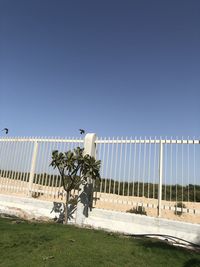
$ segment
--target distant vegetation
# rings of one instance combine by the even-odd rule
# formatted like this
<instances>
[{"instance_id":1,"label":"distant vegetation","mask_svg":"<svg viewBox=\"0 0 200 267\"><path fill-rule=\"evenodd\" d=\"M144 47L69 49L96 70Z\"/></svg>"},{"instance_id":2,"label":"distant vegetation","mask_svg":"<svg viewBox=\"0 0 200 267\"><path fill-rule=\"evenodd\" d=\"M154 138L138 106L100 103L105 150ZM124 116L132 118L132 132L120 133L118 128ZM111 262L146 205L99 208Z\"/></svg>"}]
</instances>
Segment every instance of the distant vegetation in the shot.
<instances>
[{"instance_id":1,"label":"distant vegetation","mask_svg":"<svg viewBox=\"0 0 200 267\"><path fill-rule=\"evenodd\" d=\"M132 183L124 182L125 183L112 180L108 180L102 179L102 186L99 184L96 185L96 191L100 191L100 185L102 187L101 191L107 193L115 193L121 195L137 196L141 197L143 196L149 198L158 198L158 184L148 183L144 183L136 181L137 182ZM191 184L183 186L178 184L174 184L172 185L163 185L162 188L162 198L163 200L172 201L191 201L200 202L200 185L195 185Z\"/></svg>"},{"instance_id":2,"label":"distant vegetation","mask_svg":"<svg viewBox=\"0 0 200 267\"><path fill-rule=\"evenodd\" d=\"M101 178L101 183L97 181L95 185L95 189L98 193L100 191L107 193L114 193L119 195L132 196L137 196L141 197L143 196L149 198L158 198L158 184L149 183L144 183L136 181L134 183L122 182L115 181L111 179L105 179ZM171 185L162 185L162 200L184 202L182 201L200 202L200 185L195 185L191 184L183 186L178 184ZM46 173L39 174L34 174L34 183L42 185L58 187L62 186L61 185L61 180L60 176ZM30 172L20 172L0 170L0 176L23 181L29 181Z\"/></svg>"}]
</instances>

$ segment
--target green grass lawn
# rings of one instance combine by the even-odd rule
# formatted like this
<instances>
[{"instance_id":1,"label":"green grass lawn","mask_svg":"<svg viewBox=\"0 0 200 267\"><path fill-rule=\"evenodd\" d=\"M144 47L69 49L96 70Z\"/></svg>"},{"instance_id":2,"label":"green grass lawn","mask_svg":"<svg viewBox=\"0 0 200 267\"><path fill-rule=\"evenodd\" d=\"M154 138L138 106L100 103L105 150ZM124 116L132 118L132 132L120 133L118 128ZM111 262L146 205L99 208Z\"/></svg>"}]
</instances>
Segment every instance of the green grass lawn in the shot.
<instances>
[{"instance_id":1,"label":"green grass lawn","mask_svg":"<svg viewBox=\"0 0 200 267\"><path fill-rule=\"evenodd\" d=\"M0 266L6 267L9 266L21 267L44 266L66 266L73 267L105 266L109 267L114 266L154 267L158 266L169 267L200 267L200 255L196 253L184 249L171 246L164 242L148 239L135 239L108 233L101 231L77 228L73 226L68 226L57 224L21 222L17 224L15 219L4 219L0 218Z\"/></svg>"}]
</instances>

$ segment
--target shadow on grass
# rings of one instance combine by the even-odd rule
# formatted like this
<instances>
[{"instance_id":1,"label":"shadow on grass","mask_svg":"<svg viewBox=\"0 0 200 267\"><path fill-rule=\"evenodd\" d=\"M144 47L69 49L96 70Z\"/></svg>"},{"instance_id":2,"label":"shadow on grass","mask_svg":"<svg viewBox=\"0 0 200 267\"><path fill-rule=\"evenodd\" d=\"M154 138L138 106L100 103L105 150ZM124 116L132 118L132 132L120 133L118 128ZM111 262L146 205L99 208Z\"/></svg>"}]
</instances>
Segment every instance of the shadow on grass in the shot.
<instances>
[{"instance_id":1,"label":"shadow on grass","mask_svg":"<svg viewBox=\"0 0 200 267\"><path fill-rule=\"evenodd\" d=\"M184 267L199 267L200 265L200 260L198 259L191 259L186 262L185 263L183 266Z\"/></svg>"},{"instance_id":2,"label":"shadow on grass","mask_svg":"<svg viewBox=\"0 0 200 267\"><path fill-rule=\"evenodd\" d=\"M198 258L200 250L199 249L197 250L195 246L192 250L190 249L185 248L177 246L173 246L172 244L168 243L167 239L165 240L158 240L150 238L144 238L140 240L138 240L140 245L141 246L145 248L150 248L158 253L161 253L165 251L172 252L172 253L175 251L182 251L183 254L187 252L190 253L192 258L188 260L185 261L182 267L200 267L200 258ZM197 259L196 257L197 255Z\"/></svg>"},{"instance_id":3,"label":"shadow on grass","mask_svg":"<svg viewBox=\"0 0 200 267\"><path fill-rule=\"evenodd\" d=\"M167 240L165 241L158 240L150 238L145 238L138 240L140 245L144 247L145 248L150 248L148 247L153 248L161 250L159 249L167 250L165 249L170 250L174 250L179 248L173 246L170 244L169 244Z\"/></svg>"},{"instance_id":4,"label":"shadow on grass","mask_svg":"<svg viewBox=\"0 0 200 267\"><path fill-rule=\"evenodd\" d=\"M187 249L185 250L192 249L191 251L198 253L200 252L200 246L197 244L193 244L189 242L188 243L188 247L181 247L181 245L185 245L184 244L180 238L180 243L178 239L177 245L177 246L173 246L173 244L176 244L175 240L177 239L175 238L167 237L166 235L166 238L162 240L159 240L152 237L148 237L144 238L139 241L142 246L144 247L148 247L161 249L176 250L174 249L180 250ZM179 247L178 244L180 245ZM200 265L198 266L200 267Z\"/></svg>"}]
</instances>

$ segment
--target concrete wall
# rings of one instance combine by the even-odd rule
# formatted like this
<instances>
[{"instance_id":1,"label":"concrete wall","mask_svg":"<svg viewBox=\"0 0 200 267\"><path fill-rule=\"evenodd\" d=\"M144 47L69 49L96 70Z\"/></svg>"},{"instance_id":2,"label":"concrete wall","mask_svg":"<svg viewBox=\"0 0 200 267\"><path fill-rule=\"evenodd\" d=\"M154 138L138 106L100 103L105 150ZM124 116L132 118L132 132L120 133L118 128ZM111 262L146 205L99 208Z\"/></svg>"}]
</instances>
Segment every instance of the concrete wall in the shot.
<instances>
[{"instance_id":1,"label":"concrete wall","mask_svg":"<svg viewBox=\"0 0 200 267\"><path fill-rule=\"evenodd\" d=\"M176 237L181 238L194 243L200 244L200 224L194 224L179 222L165 219L149 217L142 215L137 215L128 213L111 211L100 209L93 209L88 218L85 218L82 225L85 226L89 226L95 228L99 228L111 231L119 232L129 234L159 234L170 235ZM13 215L27 219L31 219L44 220L54 219L55 217L59 218L61 212L63 207L60 203L56 203L29 198L25 198L14 196L0 195L0 213L8 214L9 215ZM69 222L72 223L76 223L75 219L76 211Z\"/></svg>"},{"instance_id":2,"label":"concrete wall","mask_svg":"<svg viewBox=\"0 0 200 267\"><path fill-rule=\"evenodd\" d=\"M42 220L44 221L51 220L62 217L63 211L63 204L59 202L54 202L44 201L32 198L28 198L15 196L4 195L0 194L0 214L5 214L15 216L29 220L35 219L38 220ZM70 218L69 222L74 223L75 221L75 217L76 213L74 213Z\"/></svg>"},{"instance_id":3,"label":"concrete wall","mask_svg":"<svg viewBox=\"0 0 200 267\"><path fill-rule=\"evenodd\" d=\"M100 209L93 209L93 210L89 217L85 219L84 223L95 228L101 228L107 230L129 234L159 234L168 235L184 239L193 243L200 244L200 225L169 220L160 218L148 217L144 215L139 215L121 212L111 211Z\"/></svg>"}]
</instances>

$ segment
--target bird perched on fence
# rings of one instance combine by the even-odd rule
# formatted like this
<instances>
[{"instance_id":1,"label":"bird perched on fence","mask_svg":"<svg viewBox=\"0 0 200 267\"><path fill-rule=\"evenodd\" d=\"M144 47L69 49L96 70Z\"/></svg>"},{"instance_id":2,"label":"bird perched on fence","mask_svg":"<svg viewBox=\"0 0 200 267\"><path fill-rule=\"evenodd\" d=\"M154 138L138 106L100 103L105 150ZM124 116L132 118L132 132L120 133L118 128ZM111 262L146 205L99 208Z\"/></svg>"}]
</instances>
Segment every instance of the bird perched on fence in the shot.
<instances>
[{"instance_id":1,"label":"bird perched on fence","mask_svg":"<svg viewBox=\"0 0 200 267\"><path fill-rule=\"evenodd\" d=\"M85 130L81 129L79 129L81 135L84 134L85 134Z\"/></svg>"},{"instance_id":2,"label":"bird perched on fence","mask_svg":"<svg viewBox=\"0 0 200 267\"><path fill-rule=\"evenodd\" d=\"M4 130L7 135L9 130L7 129L9 128L3 128L5 129L2 129L3 132Z\"/></svg>"}]
</instances>

